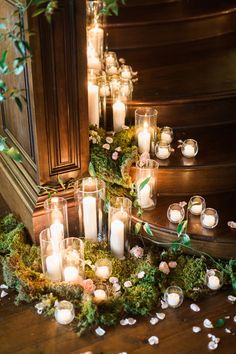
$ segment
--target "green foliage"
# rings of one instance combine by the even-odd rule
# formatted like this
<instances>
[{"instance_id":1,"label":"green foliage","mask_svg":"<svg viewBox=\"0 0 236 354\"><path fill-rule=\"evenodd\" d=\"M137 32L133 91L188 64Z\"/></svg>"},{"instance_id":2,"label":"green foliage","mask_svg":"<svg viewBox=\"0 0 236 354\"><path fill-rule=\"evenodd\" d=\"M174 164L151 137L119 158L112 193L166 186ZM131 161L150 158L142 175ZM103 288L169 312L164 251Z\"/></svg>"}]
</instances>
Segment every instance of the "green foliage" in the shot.
<instances>
[{"instance_id":1,"label":"green foliage","mask_svg":"<svg viewBox=\"0 0 236 354\"><path fill-rule=\"evenodd\" d=\"M22 158L19 152L13 147L9 148L6 143L6 138L0 136L0 153L3 153L11 157L14 161L18 162L22 162Z\"/></svg>"},{"instance_id":2,"label":"green foliage","mask_svg":"<svg viewBox=\"0 0 236 354\"><path fill-rule=\"evenodd\" d=\"M80 336L86 329L92 325L96 324L97 320L97 307L92 300L93 299L89 296L85 296L82 300L80 311L78 316L76 316L76 320L78 321L77 329L78 327L77 334Z\"/></svg>"}]
</instances>

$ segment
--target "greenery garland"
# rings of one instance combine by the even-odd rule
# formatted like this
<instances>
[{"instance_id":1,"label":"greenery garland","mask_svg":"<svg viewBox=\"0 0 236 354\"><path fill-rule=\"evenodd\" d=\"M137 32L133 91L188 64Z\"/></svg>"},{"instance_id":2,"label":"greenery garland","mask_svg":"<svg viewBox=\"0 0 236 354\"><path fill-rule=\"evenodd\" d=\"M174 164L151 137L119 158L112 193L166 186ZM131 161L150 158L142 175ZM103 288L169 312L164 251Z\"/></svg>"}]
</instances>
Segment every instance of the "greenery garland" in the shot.
<instances>
[{"instance_id":1,"label":"greenery garland","mask_svg":"<svg viewBox=\"0 0 236 354\"><path fill-rule=\"evenodd\" d=\"M185 296L195 300L199 297L212 292L205 285L205 278L206 270L213 267L221 271L229 266L229 262L223 261L217 262L218 266L210 259L203 256L199 257L184 255L180 251L176 252L153 247L142 255L142 249L137 246L131 250L137 250L130 253L124 261L114 258L107 248L107 243L85 243L85 258L87 262L85 273L87 279L81 284L70 284L63 282L54 283L45 278L41 270L40 248L27 242L23 224L17 222L12 214L0 220L0 250L4 281L6 285L16 290L17 294L15 301L17 305L23 301L29 302L40 301L36 307L41 309L44 315L53 316L56 301L64 299L71 301L74 306L76 314L73 324L78 334L82 334L86 330L98 325L108 326L115 325L126 315L147 316L159 303L166 288L171 285L177 285L181 287ZM93 265L100 258L108 258L112 263L112 278L116 277L120 285L119 291L114 291L112 282L108 280L105 284L109 295L107 303L97 304L93 301L92 288L101 282L95 276ZM168 272L163 272L161 264L171 265ZM224 285L229 285L230 277L225 273L224 278ZM124 286L127 281L131 283L130 287Z\"/></svg>"}]
</instances>

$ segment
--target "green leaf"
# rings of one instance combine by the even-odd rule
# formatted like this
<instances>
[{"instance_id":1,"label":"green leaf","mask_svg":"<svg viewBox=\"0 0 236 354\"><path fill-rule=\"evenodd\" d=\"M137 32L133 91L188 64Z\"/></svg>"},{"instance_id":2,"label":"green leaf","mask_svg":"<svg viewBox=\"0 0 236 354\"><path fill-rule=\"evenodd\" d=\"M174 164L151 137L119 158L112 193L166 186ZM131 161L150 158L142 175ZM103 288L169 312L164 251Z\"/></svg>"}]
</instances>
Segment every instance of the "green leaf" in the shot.
<instances>
[{"instance_id":1,"label":"green leaf","mask_svg":"<svg viewBox=\"0 0 236 354\"><path fill-rule=\"evenodd\" d=\"M19 152L13 147L12 147L5 153L9 156L15 161L17 162L21 162L23 161L21 156Z\"/></svg>"},{"instance_id":2,"label":"green leaf","mask_svg":"<svg viewBox=\"0 0 236 354\"><path fill-rule=\"evenodd\" d=\"M183 221L179 223L177 227L177 231L178 237L180 237L186 228L187 226L187 220L183 220Z\"/></svg>"},{"instance_id":3,"label":"green leaf","mask_svg":"<svg viewBox=\"0 0 236 354\"><path fill-rule=\"evenodd\" d=\"M181 239L181 244L186 246L190 246L191 245L191 241L190 237L186 234L184 234Z\"/></svg>"},{"instance_id":4,"label":"green leaf","mask_svg":"<svg viewBox=\"0 0 236 354\"><path fill-rule=\"evenodd\" d=\"M236 291L236 278L233 278L232 281L232 286L234 291Z\"/></svg>"},{"instance_id":5,"label":"green leaf","mask_svg":"<svg viewBox=\"0 0 236 354\"><path fill-rule=\"evenodd\" d=\"M225 323L224 319L218 319L216 322L215 327L219 328L223 327Z\"/></svg>"},{"instance_id":6,"label":"green leaf","mask_svg":"<svg viewBox=\"0 0 236 354\"><path fill-rule=\"evenodd\" d=\"M144 231L150 236L153 236L153 233L151 229L149 224L147 223L146 222L143 226Z\"/></svg>"},{"instance_id":7,"label":"green leaf","mask_svg":"<svg viewBox=\"0 0 236 354\"><path fill-rule=\"evenodd\" d=\"M35 17L45 12L45 8L38 8L40 9L35 10L32 15L32 17Z\"/></svg>"},{"instance_id":8,"label":"green leaf","mask_svg":"<svg viewBox=\"0 0 236 354\"><path fill-rule=\"evenodd\" d=\"M139 186L139 191L140 191L147 185L151 178L151 176L148 177L141 182Z\"/></svg>"},{"instance_id":9,"label":"green leaf","mask_svg":"<svg viewBox=\"0 0 236 354\"><path fill-rule=\"evenodd\" d=\"M91 161L90 160L89 167L88 171L91 177L96 177L96 173L93 165Z\"/></svg>"},{"instance_id":10,"label":"green leaf","mask_svg":"<svg viewBox=\"0 0 236 354\"><path fill-rule=\"evenodd\" d=\"M6 150L8 150L8 148L6 144L6 138L0 136L0 152L2 152Z\"/></svg>"},{"instance_id":11,"label":"green leaf","mask_svg":"<svg viewBox=\"0 0 236 354\"><path fill-rule=\"evenodd\" d=\"M173 241L170 247L171 250L176 253L177 252L180 250L181 246L182 245L178 242L180 241L175 240L177 241Z\"/></svg>"},{"instance_id":12,"label":"green leaf","mask_svg":"<svg viewBox=\"0 0 236 354\"><path fill-rule=\"evenodd\" d=\"M0 80L0 89L3 89L1 90L6 91L7 89L5 82L2 80Z\"/></svg>"},{"instance_id":13,"label":"green leaf","mask_svg":"<svg viewBox=\"0 0 236 354\"><path fill-rule=\"evenodd\" d=\"M20 75L24 70L24 65L20 65L18 66L14 69L15 76L16 75Z\"/></svg>"},{"instance_id":14,"label":"green leaf","mask_svg":"<svg viewBox=\"0 0 236 354\"><path fill-rule=\"evenodd\" d=\"M64 191L66 189L63 179L59 176L58 177L58 182L63 189Z\"/></svg>"},{"instance_id":15,"label":"green leaf","mask_svg":"<svg viewBox=\"0 0 236 354\"><path fill-rule=\"evenodd\" d=\"M135 225L135 235L138 235L141 229L142 225L142 223L141 222L137 222Z\"/></svg>"},{"instance_id":16,"label":"green leaf","mask_svg":"<svg viewBox=\"0 0 236 354\"><path fill-rule=\"evenodd\" d=\"M3 51L0 61L0 66L4 65L6 61L7 55L8 53L6 49L5 51Z\"/></svg>"},{"instance_id":17,"label":"green leaf","mask_svg":"<svg viewBox=\"0 0 236 354\"><path fill-rule=\"evenodd\" d=\"M15 96L14 98L16 105L17 103L18 108L20 111L21 113L23 109L22 103L19 97Z\"/></svg>"}]
</instances>

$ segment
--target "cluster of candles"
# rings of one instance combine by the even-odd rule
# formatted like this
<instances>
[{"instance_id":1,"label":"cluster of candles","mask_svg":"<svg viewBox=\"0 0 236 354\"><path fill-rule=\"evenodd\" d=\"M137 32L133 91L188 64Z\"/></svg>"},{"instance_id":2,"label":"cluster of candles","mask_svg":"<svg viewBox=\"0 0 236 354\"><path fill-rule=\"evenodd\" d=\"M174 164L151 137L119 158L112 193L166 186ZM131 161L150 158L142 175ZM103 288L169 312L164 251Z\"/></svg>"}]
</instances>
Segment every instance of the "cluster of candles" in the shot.
<instances>
[{"instance_id":1,"label":"cluster of candles","mask_svg":"<svg viewBox=\"0 0 236 354\"><path fill-rule=\"evenodd\" d=\"M190 208L190 210L189 208L190 213L196 216L200 216L200 222L202 226L206 228L211 229L217 226L219 219L219 218L218 214L216 210L212 208L206 208L206 203L204 198L200 196L192 196L189 202ZM170 222L179 224L184 218L185 216L185 210L181 203L172 203L168 208L167 213L167 217Z\"/></svg>"},{"instance_id":2,"label":"cluster of candles","mask_svg":"<svg viewBox=\"0 0 236 354\"><path fill-rule=\"evenodd\" d=\"M89 123L95 125L100 126L100 117L103 121L103 125L106 129L106 107L108 98L112 102L113 120L113 127L114 131L120 131L125 124L126 112L126 102L131 99L133 90L133 83L138 79L134 79L138 72L133 72L131 66L125 64L124 58L119 60L118 61L116 53L108 50L104 51L104 33L103 24L104 16L101 15L104 2L99 0L97 1L87 1L87 17L88 21L87 28L87 56L88 78L88 105Z\"/></svg>"}]
</instances>

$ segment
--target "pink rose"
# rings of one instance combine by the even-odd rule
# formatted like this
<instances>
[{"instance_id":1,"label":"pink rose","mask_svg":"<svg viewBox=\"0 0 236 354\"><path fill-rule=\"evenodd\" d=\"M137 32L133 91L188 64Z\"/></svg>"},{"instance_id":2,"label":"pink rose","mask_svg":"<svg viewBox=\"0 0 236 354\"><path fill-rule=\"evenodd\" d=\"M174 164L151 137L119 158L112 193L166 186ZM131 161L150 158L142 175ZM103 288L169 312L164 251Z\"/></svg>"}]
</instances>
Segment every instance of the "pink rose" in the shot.
<instances>
[{"instance_id":1,"label":"pink rose","mask_svg":"<svg viewBox=\"0 0 236 354\"><path fill-rule=\"evenodd\" d=\"M150 159L150 154L147 152L145 152L141 154L139 162L140 162L140 165L141 167L145 165L147 160Z\"/></svg>"},{"instance_id":2,"label":"pink rose","mask_svg":"<svg viewBox=\"0 0 236 354\"><path fill-rule=\"evenodd\" d=\"M95 292L94 291L96 287L91 279L87 279L85 280L84 280L82 285L83 285L84 290L89 293Z\"/></svg>"},{"instance_id":3,"label":"pink rose","mask_svg":"<svg viewBox=\"0 0 236 354\"><path fill-rule=\"evenodd\" d=\"M136 246L131 249L130 252L131 255L137 258L142 258L144 253L143 248L140 247L136 245Z\"/></svg>"},{"instance_id":4,"label":"pink rose","mask_svg":"<svg viewBox=\"0 0 236 354\"><path fill-rule=\"evenodd\" d=\"M168 264L169 268L173 268L172 269L176 268L177 264L178 263L174 261L170 261Z\"/></svg>"},{"instance_id":5,"label":"pink rose","mask_svg":"<svg viewBox=\"0 0 236 354\"><path fill-rule=\"evenodd\" d=\"M118 152L116 151L112 153L112 158L113 160L117 160L119 156Z\"/></svg>"},{"instance_id":6,"label":"pink rose","mask_svg":"<svg viewBox=\"0 0 236 354\"><path fill-rule=\"evenodd\" d=\"M170 271L168 264L166 262L162 261L159 265L159 270L165 274L167 275L171 272Z\"/></svg>"}]
</instances>

